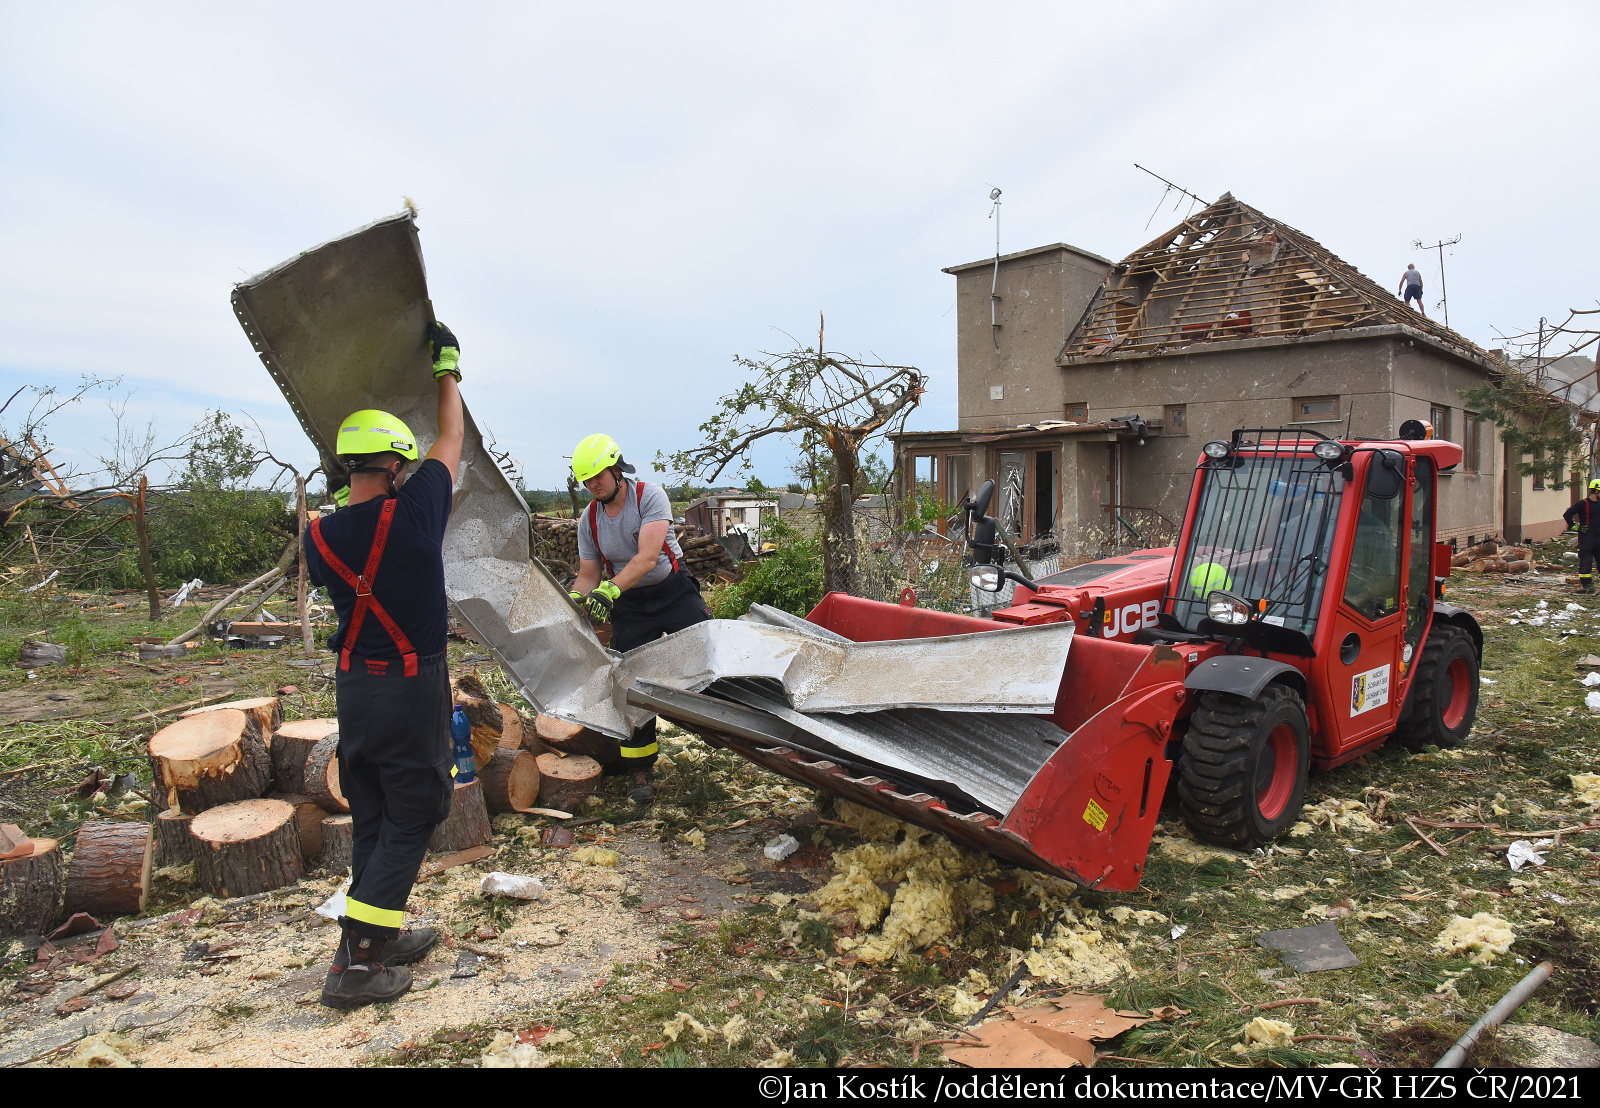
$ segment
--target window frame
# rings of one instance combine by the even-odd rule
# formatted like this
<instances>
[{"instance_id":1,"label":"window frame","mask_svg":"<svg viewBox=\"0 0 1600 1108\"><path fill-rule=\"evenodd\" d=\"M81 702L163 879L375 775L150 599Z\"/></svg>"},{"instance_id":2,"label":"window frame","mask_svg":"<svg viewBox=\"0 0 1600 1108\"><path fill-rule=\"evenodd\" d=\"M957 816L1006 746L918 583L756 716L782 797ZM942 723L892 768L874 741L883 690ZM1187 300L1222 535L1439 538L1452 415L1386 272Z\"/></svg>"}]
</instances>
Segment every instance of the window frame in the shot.
<instances>
[{"instance_id":1,"label":"window frame","mask_svg":"<svg viewBox=\"0 0 1600 1108\"><path fill-rule=\"evenodd\" d=\"M1339 413L1342 405L1342 395L1328 394L1291 397L1290 426L1335 423L1341 422L1342 418ZM1302 417L1301 409L1302 405L1326 403L1332 402L1332 415L1325 417L1307 415Z\"/></svg>"},{"instance_id":2,"label":"window frame","mask_svg":"<svg viewBox=\"0 0 1600 1108\"><path fill-rule=\"evenodd\" d=\"M1429 416L1429 422L1433 428L1435 438L1452 442L1456 441L1452 433L1452 409L1447 406L1434 404L1430 405Z\"/></svg>"},{"instance_id":3,"label":"window frame","mask_svg":"<svg viewBox=\"0 0 1600 1108\"><path fill-rule=\"evenodd\" d=\"M1187 421L1186 404L1171 404L1164 407L1164 418L1163 435L1170 436L1187 436L1189 432Z\"/></svg>"},{"instance_id":4,"label":"window frame","mask_svg":"<svg viewBox=\"0 0 1600 1108\"><path fill-rule=\"evenodd\" d=\"M1069 402L1063 404L1063 421L1078 423L1088 423L1088 402Z\"/></svg>"}]
</instances>

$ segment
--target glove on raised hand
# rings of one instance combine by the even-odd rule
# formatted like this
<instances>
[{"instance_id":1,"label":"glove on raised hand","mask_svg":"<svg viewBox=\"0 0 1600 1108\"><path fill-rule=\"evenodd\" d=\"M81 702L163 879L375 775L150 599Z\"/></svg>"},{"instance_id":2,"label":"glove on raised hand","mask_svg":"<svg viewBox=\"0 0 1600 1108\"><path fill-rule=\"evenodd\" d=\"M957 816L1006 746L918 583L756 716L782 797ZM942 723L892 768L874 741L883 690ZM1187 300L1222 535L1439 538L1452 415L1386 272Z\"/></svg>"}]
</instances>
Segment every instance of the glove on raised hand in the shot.
<instances>
[{"instance_id":1,"label":"glove on raised hand","mask_svg":"<svg viewBox=\"0 0 1600 1108\"><path fill-rule=\"evenodd\" d=\"M429 325L428 339L432 346L434 359L433 366L433 375L436 380L447 374L454 377L458 382L462 379L459 367L460 350L457 338L447 326L436 321Z\"/></svg>"}]
</instances>

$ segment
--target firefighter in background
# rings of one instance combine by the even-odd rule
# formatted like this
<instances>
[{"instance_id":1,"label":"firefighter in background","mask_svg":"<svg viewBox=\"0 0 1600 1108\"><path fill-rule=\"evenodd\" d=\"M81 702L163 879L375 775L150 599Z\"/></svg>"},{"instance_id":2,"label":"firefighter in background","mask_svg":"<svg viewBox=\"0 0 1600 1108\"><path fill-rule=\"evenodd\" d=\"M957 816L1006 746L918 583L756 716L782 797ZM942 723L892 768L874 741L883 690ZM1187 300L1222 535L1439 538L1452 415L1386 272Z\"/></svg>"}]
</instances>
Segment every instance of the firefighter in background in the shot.
<instances>
[{"instance_id":1,"label":"firefighter in background","mask_svg":"<svg viewBox=\"0 0 1600 1108\"><path fill-rule=\"evenodd\" d=\"M1585 593L1593 592L1593 573L1595 562L1600 556L1600 478L1588 481L1587 496L1569 507L1563 517L1570 531L1576 533L1579 558L1579 591Z\"/></svg>"},{"instance_id":2,"label":"firefighter in background","mask_svg":"<svg viewBox=\"0 0 1600 1108\"><path fill-rule=\"evenodd\" d=\"M454 766L449 731L452 701L446 664L447 612L442 547L464 436L457 340L442 324L430 325L438 393L438 435L425 460L407 478L407 466L419 460L415 437L401 420L382 410L361 410L341 421L335 451L350 476L348 505L308 526L303 553L312 583L325 587L338 615L338 630L328 643L338 654L336 677L340 782L352 815L352 867L339 943L321 993L322 1004L341 1009L394 1000L411 988L411 972L406 966L423 958L438 941L432 929L404 929L406 904L435 828L450 812Z\"/></svg>"},{"instance_id":3,"label":"firefighter in background","mask_svg":"<svg viewBox=\"0 0 1600 1108\"><path fill-rule=\"evenodd\" d=\"M573 476L584 485L594 499L580 515L577 529L580 569L570 594L595 624L612 623L610 647L620 653L712 618L700 594L699 584L683 565L683 553L673 532L671 502L664 488L628 478L636 469L625 462L615 440L597 433L582 440L573 451ZM654 716L620 745L630 771L629 799L645 805L654 799L653 768L658 751Z\"/></svg>"}]
</instances>

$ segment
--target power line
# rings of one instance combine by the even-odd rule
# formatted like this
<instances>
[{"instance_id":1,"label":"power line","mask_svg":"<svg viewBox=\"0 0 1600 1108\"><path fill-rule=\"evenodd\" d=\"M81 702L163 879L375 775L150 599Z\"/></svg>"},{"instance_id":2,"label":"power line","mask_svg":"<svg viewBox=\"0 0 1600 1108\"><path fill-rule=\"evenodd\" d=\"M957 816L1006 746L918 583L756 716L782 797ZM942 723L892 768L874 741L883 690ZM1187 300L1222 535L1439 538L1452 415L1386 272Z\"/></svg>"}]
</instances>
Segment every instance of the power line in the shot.
<instances>
[{"instance_id":1,"label":"power line","mask_svg":"<svg viewBox=\"0 0 1600 1108\"><path fill-rule=\"evenodd\" d=\"M1444 317L1444 326L1449 327L1447 295L1443 257L1443 249L1448 246L1453 246L1461 241L1463 235L1459 234L1448 240L1441 240L1433 244L1426 244L1419 240L1413 240L1412 249L1432 249L1438 252L1441 290L1441 300L1438 306L1442 309Z\"/></svg>"}]
</instances>

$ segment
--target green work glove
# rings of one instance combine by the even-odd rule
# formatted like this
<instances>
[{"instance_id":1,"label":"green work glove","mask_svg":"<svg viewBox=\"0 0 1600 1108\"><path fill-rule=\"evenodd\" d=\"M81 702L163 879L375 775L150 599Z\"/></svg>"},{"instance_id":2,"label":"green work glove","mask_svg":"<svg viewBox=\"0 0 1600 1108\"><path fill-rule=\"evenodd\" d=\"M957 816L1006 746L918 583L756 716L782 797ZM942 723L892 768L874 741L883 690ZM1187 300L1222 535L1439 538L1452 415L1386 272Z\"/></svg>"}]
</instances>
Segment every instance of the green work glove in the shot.
<instances>
[{"instance_id":1,"label":"green work glove","mask_svg":"<svg viewBox=\"0 0 1600 1108\"><path fill-rule=\"evenodd\" d=\"M350 495L350 491L348 486L344 486L334 491L333 498L337 509L347 507Z\"/></svg>"},{"instance_id":2,"label":"green work glove","mask_svg":"<svg viewBox=\"0 0 1600 1108\"><path fill-rule=\"evenodd\" d=\"M433 368L433 375L436 380L448 374L459 382L462 378L458 367L460 355L459 343L452 331L445 324L435 321L429 325L428 339L431 344L434 357Z\"/></svg>"},{"instance_id":3,"label":"green work glove","mask_svg":"<svg viewBox=\"0 0 1600 1108\"><path fill-rule=\"evenodd\" d=\"M597 625L609 621L614 603L621 595L621 591L613 582L605 581L600 584L581 601L587 616Z\"/></svg>"}]
</instances>

